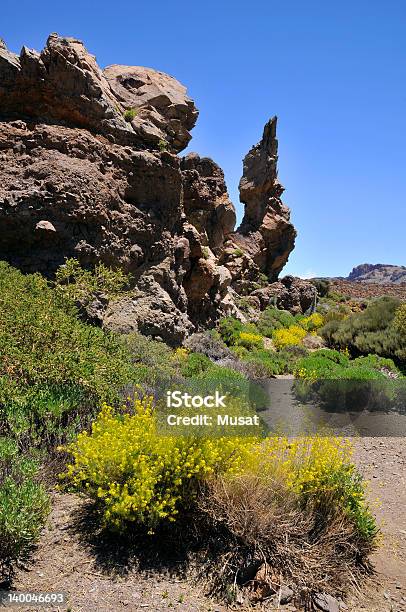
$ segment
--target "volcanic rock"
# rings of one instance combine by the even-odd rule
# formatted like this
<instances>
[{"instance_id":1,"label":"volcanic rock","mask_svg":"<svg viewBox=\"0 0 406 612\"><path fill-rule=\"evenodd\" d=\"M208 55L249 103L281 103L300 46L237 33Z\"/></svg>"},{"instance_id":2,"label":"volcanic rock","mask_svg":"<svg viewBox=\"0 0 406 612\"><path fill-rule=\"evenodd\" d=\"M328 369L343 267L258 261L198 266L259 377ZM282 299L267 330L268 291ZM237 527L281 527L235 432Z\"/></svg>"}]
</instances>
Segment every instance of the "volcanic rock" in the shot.
<instances>
[{"instance_id":1,"label":"volcanic rock","mask_svg":"<svg viewBox=\"0 0 406 612\"><path fill-rule=\"evenodd\" d=\"M278 179L277 170L277 157L278 142L276 138L277 120L275 116L265 125L262 140L251 149L244 159L243 164L243 175L239 184L241 202L245 203L245 210L243 219L238 231L231 236L234 247L243 251L251 258L261 272L265 274L271 282L275 280L286 263L295 243L296 231L290 221L290 211L280 198L284 190Z\"/></svg>"},{"instance_id":2,"label":"volcanic rock","mask_svg":"<svg viewBox=\"0 0 406 612\"><path fill-rule=\"evenodd\" d=\"M289 221L289 212L280 199L282 189L277 179L276 118L266 124L263 139L245 158L240 190L246 211L241 227L235 232L235 210L227 192L223 172L215 162L194 153L181 158L176 154L187 145L198 113L185 88L172 77L148 68L111 66L102 72L81 41L52 34L41 53L25 48L17 56L0 41L0 257L25 272L40 272L51 278L68 257L74 257L87 269L100 262L131 274L131 286L126 296L112 302L98 298L86 305L91 321L125 333L137 330L177 345L191 332L214 324L223 315L243 316L237 308L239 295L260 292L253 300L263 308L273 300L284 307L306 310L313 299L308 289L292 281L267 285L266 279L275 280L293 247L295 232Z\"/></svg>"}]
</instances>

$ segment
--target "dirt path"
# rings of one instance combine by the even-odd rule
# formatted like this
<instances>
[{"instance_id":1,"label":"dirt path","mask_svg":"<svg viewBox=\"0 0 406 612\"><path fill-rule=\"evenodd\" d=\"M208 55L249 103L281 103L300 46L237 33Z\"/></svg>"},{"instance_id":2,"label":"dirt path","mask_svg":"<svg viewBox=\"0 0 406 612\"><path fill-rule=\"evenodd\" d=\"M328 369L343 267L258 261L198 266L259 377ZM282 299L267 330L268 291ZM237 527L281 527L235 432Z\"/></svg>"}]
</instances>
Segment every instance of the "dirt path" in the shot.
<instances>
[{"instance_id":1,"label":"dirt path","mask_svg":"<svg viewBox=\"0 0 406 612\"><path fill-rule=\"evenodd\" d=\"M147 563L135 563L131 552L117 542L96 541L92 536L92 525L83 528L86 515L86 501L72 494L56 494L49 522L30 564L18 570L13 585L15 589L25 591L60 591L69 593L70 612L155 611L179 610L190 612L223 612L227 609L208 599L198 587L190 585L186 579L178 578L182 560L168 556L169 561L159 571ZM350 612L406 612L406 438L362 438L355 442L355 460L370 483L368 494L383 532L383 543L372 559L377 571L376 579L366 593L353 595L346 604ZM295 606L283 606L281 610L296 610ZM36 608L25 608L33 612Z\"/></svg>"},{"instance_id":2,"label":"dirt path","mask_svg":"<svg viewBox=\"0 0 406 612\"><path fill-rule=\"evenodd\" d=\"M406 438L361 438L355 442L355 451L354 458L361 472L369 482L368 497L382 531L382 543L371 559L376 569L376 586L371 589L369 596L362 598L354 598L348 607L355 612L361 610L371 612L406 612Z\"/></svg>"}]
</instances>

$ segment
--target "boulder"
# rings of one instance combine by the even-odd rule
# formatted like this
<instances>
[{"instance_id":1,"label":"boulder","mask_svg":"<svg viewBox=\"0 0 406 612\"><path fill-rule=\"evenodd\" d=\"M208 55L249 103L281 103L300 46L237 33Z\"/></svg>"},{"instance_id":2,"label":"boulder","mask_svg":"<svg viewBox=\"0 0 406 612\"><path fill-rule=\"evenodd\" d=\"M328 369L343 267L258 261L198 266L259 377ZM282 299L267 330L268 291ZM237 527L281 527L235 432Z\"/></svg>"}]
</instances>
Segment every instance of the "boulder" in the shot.
<instances>
[{"instance_id":1,"label":"boulder","mask_svg":"<svg viewBox=\"0 0 406 612\"><path fill-rule=\"evenodd\" d=\"M186 88L174 78L164 73L148 68L137 66L131 66L111 65L104 70L104 75L108 82L113 93L123 108L130 112L129 118L133 129L147 145L152 145L178 152L185 148L191 139L190 131L195 125L198 115L198 111L195 106L193 100L186 95Z\"/></svg>"},{"instance_id":2,"label":"boulder","mask_svg":"<svg viewBox=\"0 0 406 612\"><path fill-rule=\"evenodd\" d=\"M274 306L280 309L289 311L293 314L303 314L311 310L315 307L317 299L317 291L315 287L311 282L292 276L286 276L278 281L270 284L263 288L254 291L252 295L257 296L261 303L261 309L265 309L268 306Z\"/></svg>"}]
</instances>

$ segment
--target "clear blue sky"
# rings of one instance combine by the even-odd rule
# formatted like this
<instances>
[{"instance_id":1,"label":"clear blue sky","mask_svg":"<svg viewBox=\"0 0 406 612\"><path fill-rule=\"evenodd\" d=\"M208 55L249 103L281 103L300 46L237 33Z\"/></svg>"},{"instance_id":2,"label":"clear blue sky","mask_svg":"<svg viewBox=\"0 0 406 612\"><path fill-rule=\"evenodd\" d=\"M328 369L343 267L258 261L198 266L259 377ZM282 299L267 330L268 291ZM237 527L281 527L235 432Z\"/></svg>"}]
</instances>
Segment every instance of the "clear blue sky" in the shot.
<instances>
[{"instance_id":1,"label":"clear blue sky","mask_svg":"<svg viewBox=\"0 0 406 612\"><path fill-rule=\"evenodd\" d=\"M279 118L279 176L286 189L284 196L299 234L296 247L284 271L300 275L346 275L354 265L364 262L406 264L406 0L253 0L244 2L225 0L187 1L183 0L111 1L2 0L0 34L12 50L19 51L22 44L41 49L49 33L54 31L83 39L102 67L114 63L150 66L172 74L186 85L201 112L189 149L211 157L223 167L231 196L241 215L237 189L242 167L241 160L250 147L260 139L264 123L275 113Z\"/></svg>"}]
</instances>

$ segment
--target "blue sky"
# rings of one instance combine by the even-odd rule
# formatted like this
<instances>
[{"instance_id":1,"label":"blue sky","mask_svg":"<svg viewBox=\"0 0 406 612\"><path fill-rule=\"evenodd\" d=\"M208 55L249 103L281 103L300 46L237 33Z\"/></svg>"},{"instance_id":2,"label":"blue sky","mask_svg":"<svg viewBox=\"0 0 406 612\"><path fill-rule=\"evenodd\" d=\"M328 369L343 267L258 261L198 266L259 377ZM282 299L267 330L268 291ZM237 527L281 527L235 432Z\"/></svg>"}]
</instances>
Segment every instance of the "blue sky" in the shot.
<instances>
[{"instance_id":1,"label":"blue sky","mask_svg":"<svg viewBox=\"0 0 406 612\"><path fill-rule=\"evenodd\" d=\"M17 51L24 45L42 49L49 32L81 38L102 67L112 63L149 66L172 74L186 85L200 110L200 116L189 149L211 157L223 167L230 194L241 215L241 206L238 201L238 183L242 169L241 160L250 147L260 139L264 123L275 114L279 117L279 178L286 188L284 200L291 208L293 221L298 231L297 243L284 272L300 275L347 275L352 266L364 262L406 264L406 3L402 0L341 0L337 2L322 0L253 0L246 2L224 0L186 1L68 1L2 0L0 34L12 50Z\"/></svg>"}]
</instances>

